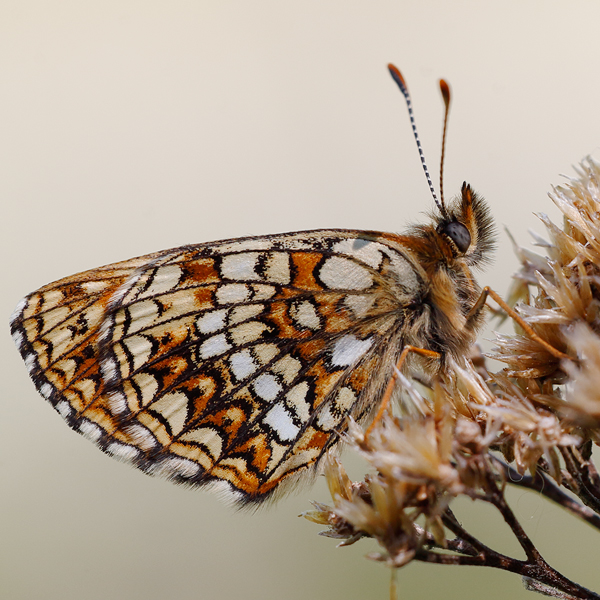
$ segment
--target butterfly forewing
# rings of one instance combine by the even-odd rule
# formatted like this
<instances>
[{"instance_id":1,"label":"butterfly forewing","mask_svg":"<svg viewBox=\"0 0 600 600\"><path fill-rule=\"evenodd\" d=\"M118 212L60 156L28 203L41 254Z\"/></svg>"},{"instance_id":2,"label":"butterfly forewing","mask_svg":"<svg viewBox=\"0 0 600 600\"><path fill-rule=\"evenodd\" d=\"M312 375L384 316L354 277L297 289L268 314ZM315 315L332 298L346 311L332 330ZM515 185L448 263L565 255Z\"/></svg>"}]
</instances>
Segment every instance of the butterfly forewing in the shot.
<instances>
[{"instance_id":1,"label":"butterfly forewing","mask_svg":"<svg viewBox=\"0 0 600 600\"><path fill-rule=\"evenodd\" d=\"M397 235L357 231L326 230L226 241L180 248L89 271L51 284L23 299L12 322L13 334L37 387L72 427L94 441L104 450L148 472L196 485L211 484L223 487L241 503L266 499L284 479L290 481L316 463L345 429L348 415L360 420L376 408L405 340L407 306L415 305L424 293L426 279L418 262Z\"/></svg>"}]
</instances>

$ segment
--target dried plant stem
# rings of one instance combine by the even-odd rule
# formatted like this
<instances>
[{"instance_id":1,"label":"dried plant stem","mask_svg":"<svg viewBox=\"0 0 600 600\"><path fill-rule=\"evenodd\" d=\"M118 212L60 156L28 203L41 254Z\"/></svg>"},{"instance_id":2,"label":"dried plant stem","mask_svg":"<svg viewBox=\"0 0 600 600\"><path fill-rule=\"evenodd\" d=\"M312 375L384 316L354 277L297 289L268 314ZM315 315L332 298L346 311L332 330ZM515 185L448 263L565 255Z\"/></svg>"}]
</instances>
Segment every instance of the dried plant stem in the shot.
<instances>
[{"instance_id":1,"label":"dried plant stem","mask_svg":"<svg viewBox=\"0 0 600 600\"><path fill-rule=\"evenodd\" d=\"M542 557L522 528L506 501L500 488L491 495L491 502L499 511L526 553L528 561L514 561L507 569L517 568L519 574L566 593L578 598L600 598L599 595L571 581L550 566Z\"/></svg>"},{"instance_id":2,"label":"dried plant stem","mask_svg":"<svg viewBox=\"0 0 600 600\"><path fill-rule=\"evenodd\" d=\"M579 503L558 487L548 476L537 470L535 477L527 475L520 475L515 469L498 459L493 460L496 465L503 473L508 484L528 489L536 492L551 500L596 528L600 530L600 516L590 508Z\"/></svg>"},{"instance_id":3,"label":"dried plant stem","mask_svg":"<svg viewBox=\"0 0 600 600\"><path fill-rule=\"evenodd\" d=\"M476 326L488 305L497 306L519 326L516 335L497 334L495 351L487 356L505 363L504 371L490 373L478 348L466 356L434 362L426 350L404 346L397 369L411 351L431 359L414 363L426 372L411 375L424 386L418 389L396 369L383 395L380 411L366 432L351 420L347 438L369 463L371 473L361 482L351 482L339 462L331 461L326 472L335 506L318 505L306 518L330 527L324 534L351 543L366 535L375 539L384 551L370 556L396 570L413 560L430 563L494 567L521 575L527 589L563 600L600 599L600 595L576 584L548 565L509 506L506 494L509 485L532 490L600 531L600 475L592 459L592 446L600 446L600 164L587 158L566 186L555 188L550 197L563 214L562 228L540 214L550 240L534 237L547 256L514 245L521 264L507 301L487 286L465 315L467 331ZM517 550L518 559L495 551L470 534L456 518L448 506L460 496L492 505L498 510L523 550ZM395 417L388 409L392 396L399 401Z\"/></svg>"},{"instance_id":4,"label":"dried plant stem","mask_svg":"<svg viewBox=\"0 0 600 600\"><path fill-rule=\"evenodd\" d=\"M500 569L518 574L541 585L529 587L553 596L575 598L582 600L599 600L599 595L573 582L562 575L543 561L536 563L530 563L526 561L521 561L493 551L481 553L476 556L459 556L444 554L429 550L419 550L414 559L425 562L448 565L484 566Z\"/></svg>"},{"instance_id":5,"label":"dried plant stem","mask_svg":"<svg viewBox=\"0 0 600 600\"><path fill-rule=\"evenodd\" d=\"M442 518L444 525L453 533L457 536L457 540L463 541L475 550L470 554L474 555L484 552L494 552L493 550L484 544L465 530L456 518L450 508L448 508Z\"/></svg>"},{"instance_id":6,"label":"dried plant stem","mask_svg":"<svg viewBox=\"0 0 600 600\"><path fill-rule=\"evenodd\" d=\"M561 453L565 462L566 469L571 477L571 482L568 481L564 484L583 501L586 505L596 512L600 513L600 479L594 465L591 460L587 460L574 448L561 448Z\"/></svg>"},{"instance_id":7,"label":"dried plant stem","mask_svg":"<svg viewBox=\"0 0 600 600\"><path fill-rule=\"evenodd\" d=\"M414 526L420 536L426 540L426 546L433 548L441 548L469 556L477 556L478 552L476 548L467 541L467 535L464 539L458 536L453 539L446 540L445 546L441 546L435 539L433 535L415 523ZM449 513L451 509L447 509ZM445 516L441 518L444 520Z\"/></svg>"},{"instance_id":8,"label":"dried plant stem","mask_svg":"<svg viewBox=\"0 0 600 600\"><path fill-rule=\"evenodd\" d=\"M565 577L546 562L528 537L505 500L501 488L495 484L496 488L493 492L480 498L496 507L499 511L524 550L527 558L524 562L495 551L472 536L463 528L449 509L445 513L442 518L445 526L458 537L449 541L447 549L454 551L462 555L444 554L432 549L419 549L414 560L447 565L459 565L482 566L497 568L518 574L526 578L530 588L552 596L564 598L591 599L600 599L599 595L579 585Z\"/></svg>"},{"instance_id":9,"label":"dried plant stem","mask_svg":"<svg viewBox=\"0 0 600 600\"><path fill-rule=\"evenodd\" d=\"M503 491L498 487L490 496L489 502L498 509L501 514L525 552L528 560L537 564L544 562L541 555L525 532L512 510L506 501ZM494 485L491 480L489 484Z\"/></svg>"}]
</instances>

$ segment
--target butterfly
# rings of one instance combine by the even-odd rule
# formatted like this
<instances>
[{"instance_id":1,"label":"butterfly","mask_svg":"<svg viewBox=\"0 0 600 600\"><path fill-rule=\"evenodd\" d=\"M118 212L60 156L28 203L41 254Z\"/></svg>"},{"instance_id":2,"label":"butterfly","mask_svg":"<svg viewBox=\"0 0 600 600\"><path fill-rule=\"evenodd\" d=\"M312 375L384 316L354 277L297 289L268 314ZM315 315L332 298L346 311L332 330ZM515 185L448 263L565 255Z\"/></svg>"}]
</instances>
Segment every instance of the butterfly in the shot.
<instances>
[{"instance_id":1,"label":"butterfly","mask_svg":"<svg viewBox=\"0 0 600 600\"><path fill-rule=\"evenodd\" d=\"M181 484L210 487L238 505L255 505L288 490L299 478L312 472L345 431L349 418L367 423L379 408L402 351L410 346L439 355L439 360L415 357L425 369L436 371L448 356L459 358L468 350L484 317L476 304L482 293L470 270L485 263L493 247L492 221L485 201L464 183L460 195L447 206L442 199L430 223L413 227L403 234L353 230L318 230L226 240L171 249L86 271L44 286L21 300L11 319L11 333L37 389L71 427L111 455L153 475L161 475ZM410 98L398 70L391 72L405 95L413 124Z\"/></svg>"}]
</instances>

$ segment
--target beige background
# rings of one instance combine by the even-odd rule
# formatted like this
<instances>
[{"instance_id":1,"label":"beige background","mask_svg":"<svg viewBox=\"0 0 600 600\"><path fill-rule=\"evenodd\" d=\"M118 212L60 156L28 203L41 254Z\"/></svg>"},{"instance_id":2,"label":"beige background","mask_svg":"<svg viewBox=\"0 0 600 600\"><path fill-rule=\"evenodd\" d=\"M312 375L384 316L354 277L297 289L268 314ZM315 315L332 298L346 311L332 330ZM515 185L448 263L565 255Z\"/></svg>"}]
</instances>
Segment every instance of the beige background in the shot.
<instances>
[{"instance_id":1,"label":"beige background","mask_svg":"<svg viewBox=\"0 0 600 600\"><path fill-rule=\"evenodd\" d=\"M538 227L533 211L556 213L545 194L575 163L600 145L600 91L598 37L600 6L597 2L331 1L59 1L2 0L0 6L0 186L3 257L2 313L6 319L21 296L52 280L95 266L169 247L220 238L321 227L367 228L398 231L432 207L403 102L384 65L393 60L403 71L411 88L426 155L436 179L442 113L436 80L443 75L455 93L449 132L446 189L453 194L465 178L488 198L499 225L507 224L522 243L528 243L527 227ZM5 329L1 339L0 498L0 598L22 600L263 598L360 599L388 598L388 570L362 557L375 546L365 541L345 550L316 535L320 528L296 517L314 499L329 499L322 483L255 515L232 512L210 494L187 490L148 477L101 454L93 445L69 430L35 391ZM579 523L563 519L539 497L513 493L515 509L549 561L575 579L599 591L598 536ZM413 565L398 573L403 598L525 598L518 576L487 570ZM518 553L496 516L465 503L460 514L492 545ZM516 262L503 232L494 266L479 279L504 292Z\"/></svg>"}]
</instances>

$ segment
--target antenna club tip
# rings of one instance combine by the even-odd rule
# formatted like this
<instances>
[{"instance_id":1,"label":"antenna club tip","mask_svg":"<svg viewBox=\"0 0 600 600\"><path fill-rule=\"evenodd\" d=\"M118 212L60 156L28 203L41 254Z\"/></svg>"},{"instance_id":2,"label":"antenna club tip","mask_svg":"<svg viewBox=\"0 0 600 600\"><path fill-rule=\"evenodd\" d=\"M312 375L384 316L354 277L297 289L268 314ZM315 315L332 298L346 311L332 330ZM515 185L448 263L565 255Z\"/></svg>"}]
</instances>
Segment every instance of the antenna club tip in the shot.
<instances>
[{"instance_id":1,"label":"antenna club tip","mask_svg":"<svg viewBox=\"0 0 600 600\"><path fill-rule=\"evenodd\" d=\"M394 65L390 63L387 66L390 73L394 79L395 80L401 83L406 89L406 83L399 69Z\"/></svg>"},{"instance_id":2,"label":"antenna club tip","mask_svg":"<svg viewBox=\"0 0 600 600\"><path fill-rule=\"evenodd\" d=\"M449 106L450 102L451 93L450 92L450 88L448 84L444 79L440 79L439 84L440 89L444 102L446 106Z\"/></svg>"}]
</instances>

